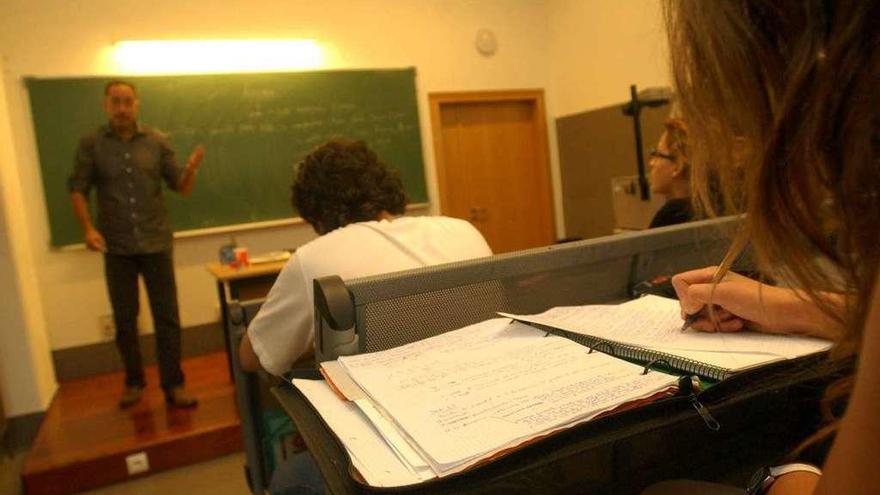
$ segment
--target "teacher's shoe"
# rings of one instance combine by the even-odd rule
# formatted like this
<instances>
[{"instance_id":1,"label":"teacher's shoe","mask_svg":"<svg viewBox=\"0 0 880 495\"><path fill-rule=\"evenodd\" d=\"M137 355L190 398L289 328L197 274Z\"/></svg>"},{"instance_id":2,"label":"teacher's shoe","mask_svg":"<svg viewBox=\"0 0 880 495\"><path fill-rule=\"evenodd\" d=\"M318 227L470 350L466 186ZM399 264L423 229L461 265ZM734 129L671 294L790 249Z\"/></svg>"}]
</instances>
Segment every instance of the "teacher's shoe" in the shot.
<instances>
[{"instance_id":1,"label":"teacher's shoe","mask_svg":"<svg viewBox=\"0 0 880 495\"><path fill-rule=\"evenodd\" d=\"M199 401L193 396L186 392L182 387L178 386L165 391L166 404L171 407L180 408L189 408L196 407Z\"/></svg>"},{"instance_id":2,"label":"teacher's shoe","mask_svg":"<svg viewBox=\"0 0 880 495\"><path fill-rule=\"evenodd\" d=\"M125 409L133 406L141 400L142 396L143 387L137 386L126 386L126 387L118 403L118 404L121 409Z\"/></svg>"}]
</instances>

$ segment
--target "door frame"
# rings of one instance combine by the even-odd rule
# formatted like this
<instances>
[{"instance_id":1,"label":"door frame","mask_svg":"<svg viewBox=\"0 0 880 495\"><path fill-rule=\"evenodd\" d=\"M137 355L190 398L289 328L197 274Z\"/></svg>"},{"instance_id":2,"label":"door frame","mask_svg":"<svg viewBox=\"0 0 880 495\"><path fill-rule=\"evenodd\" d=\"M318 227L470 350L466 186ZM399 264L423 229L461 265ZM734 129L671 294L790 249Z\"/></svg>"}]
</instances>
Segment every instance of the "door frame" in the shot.
<instances>
[{"instance_id":1,"label":"door frame","mask_svg":"<svg viewBox=\"0 0 880 495\"><path fill-rule=\"evenodd\" d=\"M540 162L539 166L543 170L551 224L552 236L556 238L556 221L552 174L550 163L546 115L543 89L496 90L428 93L435 161L435 167L438 185L439 206L440 214L444 213L444 205L448 204L448 192L441 120L441 106L450 104L511 102L528 102L533 104L535 110L532 123L535 129Z\"/></svg>"}]
</instances>

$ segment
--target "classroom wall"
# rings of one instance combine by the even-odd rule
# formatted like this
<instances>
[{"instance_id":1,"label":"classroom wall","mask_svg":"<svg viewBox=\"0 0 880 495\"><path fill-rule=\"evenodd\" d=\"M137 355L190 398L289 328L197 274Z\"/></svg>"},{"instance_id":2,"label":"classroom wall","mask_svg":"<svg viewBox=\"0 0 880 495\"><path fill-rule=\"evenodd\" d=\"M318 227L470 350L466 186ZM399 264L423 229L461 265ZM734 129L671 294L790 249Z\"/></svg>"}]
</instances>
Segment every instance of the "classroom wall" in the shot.
<instances>
[{"instance_id":1,"label":"classroom wall","mask_svg":"<svg viewBox=\"0 0 880 495\"><path fill-rule=\"evenodd\" d=\"M29 238L37 281L36 288L24 290L21 298L40 300L52 350L106 341L98 328L97 316L111 313L103 281L101 257L87 251L56 251L48 249L48 228L29 109L21 76L75 76L114 73L106 50L115 39L264 38L315 38L330 54L326 68L370 68L416 66L425 161L430 198L437 198L427 99L427 92L523 88L547 88L548 130L555 143L552 119L556 113L546 54L547 28L545 2L528 0L449 1L445 0L387 0L382 2L350 0L303 1L235 0L222 3L194 0L186 2L158 0L145 9L143 3L130 0L92 0L86 3L63 0L5 0L0 8L0 49L6 62L5 85L9 95L8 118L12 125L19 179L14 186L23 200L20 208L25 227L12 233ZM216 258L217 248L228 239L227 234L176 240L175 251L182 324L186 327L218 321L216 286L203 266ZM236 234L239 244L247 245L253 253L300 245L315 236L307 226L299 225ZM500 48L493 58L481 57L473 47L474 33L483 26L495 30ZM555 149L551 153L556 177Z\"/></svg>"},{"instance_id":2,"label":"classroom wall","mask_svg":"<svg viewBox=\"0 0 880 495\"><path fill-rule=\"evenodd\" d=\"M0 226L0 272L16 271L17 282L1 276L0 290L9 295L0 308L5 327L0 349L0 376L7 414L12 416L44 407L54 388L48 350L81 346L106 340L98 328L97 315L110 313L99 256L85 251L55 251L48 248L48 228L27 97L21 76L77 76L116 73L109 61L109 46L118 39L250 38L315 38L328 52L327 68L373 68L415 66L418 72L419 103L429 196L435 202L437 190L426 93L436 91L545 88L557 231L564 233L554 118L627 100L629 83L643 87L668 83L662 60L665 42L658 28L658 0L337 0L313 1L232 0L225 2L156 0L147 7L132 0L4 0L0 5L0 58L3 66L1 87L7 97L0 109L0 165L4 168L2 209L8 222ZM228 235L213 235L176 240L175 253L183 325L189 327L219 320L214 282L204 269ZM236 233L237 240L255 253L298 246L315 236L306 225ZM499 40L499 51L493 58L480 57L472 47L475 31L484 27L494 30ZM12 256L7 245L16 245L25 255Z\"/></svg>"},{"instance_id":3,"label":"classroom wall","mask_svg":"<svg viewBox=\"0 0 880 495\"><path fill-rule=\"evenodd\" d=\"M555 109L559 117L627 101L630 97L630 85L635 84L640 88L655 86L667 86L671 84L667 61L668 52L659 0L553 0L548 3L547 15L550 35L548 44L551 55L551 71L555 89Z\"/></svg>"},{"instance_id":4,"label":"classroom wall","mask_svg":"<svg viewBox=\"0 0 880 495\"><path fill-rule=\"evenodd\" d=\"M38 291L36 271L28 236L14 234L28 229L14 207L22 202L20 188L14 186L20 182L16 155L13 144L11 123L8 117L6 91L0 85L0 320L3 326L0 332L0 390L3 406L2 414L17 416L45 410L57 386L49 351L49 343L41 300L36 297L23 297ZM3 62L0 58L0 74L3 70Z\"/></svg>"}]
</instances>

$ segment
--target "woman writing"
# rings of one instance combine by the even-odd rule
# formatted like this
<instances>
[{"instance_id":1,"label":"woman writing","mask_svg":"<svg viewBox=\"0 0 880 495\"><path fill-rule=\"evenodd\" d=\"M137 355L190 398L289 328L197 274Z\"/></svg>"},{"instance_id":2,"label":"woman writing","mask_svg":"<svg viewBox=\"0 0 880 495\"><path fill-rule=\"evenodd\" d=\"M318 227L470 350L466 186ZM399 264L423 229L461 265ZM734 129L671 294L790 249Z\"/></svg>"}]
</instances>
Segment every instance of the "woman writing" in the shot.
<instances>
[{"instance_id":1,"label":"woman writing","mask_svg":"<svg viewBox=\"0 0 880 495\"><path fill-rule=\"evenodd\" d=\"M700 314L693 328L704 331L735 331L745 328L764 332L803 333L835 339L832 358L857 357L855 374L829 389L825 399L849 397L845 413L805 443L809 444L834 433L833 447L821 469L776 470L782 474L753 488L753 492L780 495L799 493L868 494L880 491L880 348L880 293L877 274L880 255L880 53L880 0L715 1L678 0L665 3L673 71L682 112L694 144L691 157L695 204L712 215L715 195L720 192L726 210L745 213L740 234L732 249L751 243L764 273L796 289L773 287L727 273L728 265L678 274L674 279L684 315ZM717 177L720 191L710 185L709 176Z\"/></svg>"}]
</instances>

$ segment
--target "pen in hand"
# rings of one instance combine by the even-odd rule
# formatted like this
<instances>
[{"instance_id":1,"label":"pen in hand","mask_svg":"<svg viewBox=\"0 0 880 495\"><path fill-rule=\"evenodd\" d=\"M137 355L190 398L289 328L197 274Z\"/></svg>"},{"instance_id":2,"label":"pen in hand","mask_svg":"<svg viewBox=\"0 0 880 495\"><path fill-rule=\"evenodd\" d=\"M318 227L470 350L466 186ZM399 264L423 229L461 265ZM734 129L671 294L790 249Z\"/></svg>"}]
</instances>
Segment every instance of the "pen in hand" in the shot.
<instances>
[{"instance_id":1,"label":"pen in hand","mask_svg":"<svg viewBox=\"0 0 880 495\"><path fill-rule=\"evenodd\" d=\"M722 267L730 266L740 251L742 246L732 246L725 255L720 265L718 265L714 271L711 281L714 290L714 286L720 283L726 272ZM693 325L700 317L706 308L705 304L701 309L692 314L687 315L680 331L683 332ZM744 241L738 241L738 243Z\"/></svg>"},{"instance_id":2,"label":"pen in hand","mask_svg":"<svg viewBox=\"0 0 880 495\"><path fill-rule=\"evenodd\" d=\"M700 316L701 310L695 313L687 315L683 324L681 328L681 332L683 332L689 328Z\"/></svg>"}]
</instances>

